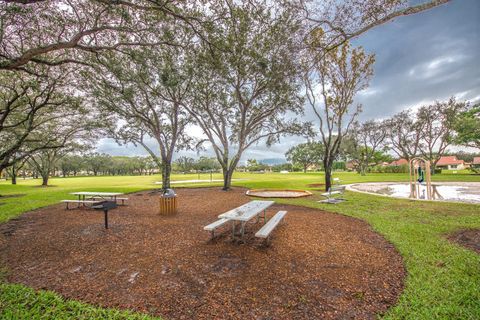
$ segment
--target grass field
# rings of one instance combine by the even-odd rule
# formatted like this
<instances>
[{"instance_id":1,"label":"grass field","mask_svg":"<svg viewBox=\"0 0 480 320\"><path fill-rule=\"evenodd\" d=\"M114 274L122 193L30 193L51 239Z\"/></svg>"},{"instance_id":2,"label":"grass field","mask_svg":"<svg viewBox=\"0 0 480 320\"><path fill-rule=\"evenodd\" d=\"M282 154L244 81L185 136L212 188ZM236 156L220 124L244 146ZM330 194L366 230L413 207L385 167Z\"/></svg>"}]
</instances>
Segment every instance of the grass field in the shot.
<instances>
[{"instance_id":1,"label":"grass field","mask_svg":"<svg viewBox=\"0 0 480 320\"><path fill-rule=\"evenodd\" d=\"M345 197L348 201L334 206L317 203L308 198L276 200L286 203L323 209L365 220L377 231L394 244L403 257L408 273L405 290L396 306L392 307L383 318L388 319L480 319L480 255L449 242L444 236L454 231L467 228L480 228L480 205L402 200L364 194L347 192ZM160 180L158 176L134 176L130 177L84 177L51 179L51 187L41 189L39 180L19 180L18 185L12 186L7 182L0 182L0 195L25 194L20 198L6 198L0 201L0 221L4 222L26 211L55 203L62 199L74 198L67 193L78 191L117 191L128 192L159 187L153 183ZM93 319L147 319L147 316L121 311L97 308L73 301L65 301L56 294L42 291L36 292L22 285L0 284L0 318L13 319ZM237 173L233 178L246 180L235 181L234 185L252 188L274 188L311 189L316 194L318 188L309 188L308 184L324 182L322 173L257 174ZM343 183L385 181L408 181L407 174L369 174L363 177L355 173L336 173ZM433 176L433 181L480 181L480 176L450 172ZM198 175L174 175L172 180L185 180L198 179ZM196 183L187 186L222 185L219 183ZM210 175L202 175L199 179L209 179ZM213 179L221 179L220 175L214 175Z\"/></svg>"}]
</instances>

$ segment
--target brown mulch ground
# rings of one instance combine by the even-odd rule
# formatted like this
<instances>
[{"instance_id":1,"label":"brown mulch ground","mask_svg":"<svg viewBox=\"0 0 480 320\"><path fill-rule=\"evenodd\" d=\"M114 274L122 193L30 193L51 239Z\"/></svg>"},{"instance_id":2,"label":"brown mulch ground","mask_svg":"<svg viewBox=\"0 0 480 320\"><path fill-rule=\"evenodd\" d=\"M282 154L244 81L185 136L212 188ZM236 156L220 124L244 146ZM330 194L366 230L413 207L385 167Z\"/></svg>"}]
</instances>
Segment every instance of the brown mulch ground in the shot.
<instances>
[{"instance_id":1,"label":"brown mulch ground","mask_svg":"<svg viewBox=\"0 0 480 320\"><path fill-rule=\"evenodd\" d=\"M451 241L455 242L465 247L474 251L479 254L480 254L480 229L468 229L466 230L462 230L453 234L448 237Z\"/></svg>"},{"instance_id":2,"label":"brown mulch ground","mask_svg":"<svg viewBox=\"0 0 480 320\"><path fill-rule=\"evenodd\" d=\"M210 235L201 227L215 220L217 215L252 199L244 195L245 190L237 188L230 192L224 192L216 188L177 189L179 196L179 213L174 216L157 215L158 195L146 191L129 195L129 204L110 213L110 230L103 229L103 213L91 210L64 210L64 205L56 205L27 213L16 219L0 226L0 258L9 271L8 281L29 285L34 288L54 290L64 296L102 306L132 309L174 319L372 319L395 302L402 289L405 272L401 258L394 247L362 221L333 213L293 206L275 205L266 212L270 216L280 209L287 210L286 223L275 230L271 246L266 247L253 236L259 225L251 224L247 227L248 239L247 244L232 243L229 232L213 241L208 241Z\"/></svg>"}]
</instances>

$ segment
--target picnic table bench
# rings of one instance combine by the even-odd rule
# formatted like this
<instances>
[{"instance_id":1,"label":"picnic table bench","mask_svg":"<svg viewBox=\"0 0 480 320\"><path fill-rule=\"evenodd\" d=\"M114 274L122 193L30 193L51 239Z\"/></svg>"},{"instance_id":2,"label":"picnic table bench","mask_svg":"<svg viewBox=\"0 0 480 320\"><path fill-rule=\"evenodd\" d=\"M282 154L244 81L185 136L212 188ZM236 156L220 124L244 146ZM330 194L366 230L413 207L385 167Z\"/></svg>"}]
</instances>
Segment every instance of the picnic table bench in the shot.
<instances>
[{"instance_id":1,"label":"picnic table bench","mask_svg":"<svg viewBox=\"0 0 480 320\"><path fill-rule=\"evenodd\" d=\"M283 219L287 213L287 211L279 211L255 234L255 236L261 238L266 239L267 243L271 233L276 227Z\"/></svg>"},{"instance_id":2,"label":"picnic table bench","mask_svg":"<svg viewBox=\"0 0 480 320\"><path fill-rule=\"evenodd\" d=\"M102 201L96 200L61 200L62 203L66 203L66 208L67 210L70 209L69 206L70 203L76 203L78 209L83 203L84 207L86 204L90 204L92 205L100 203Z\"/></svg>"},{"instance_id":3,"label":"picnic table bench","mask_svg":"<svg viewBox=\"0 0 480 320\"><path fill-rule=\"evenodd\" d=\"M216 221L204 227L204 230L212 232L212 238L214 237L216 229L224 225L228 222L232 222L232 238L235 234L236 223L240 223L240 234L242 239L244 238L245 228L246 223L255 217L258 222L262 213L263 213L263 220L266 224L266 209L275 203L272 201L254 200L245 204L241 206L228 211L218 216L219 220Z\"/></svg>"},{"instance_id":4,"label":"picnic table bench","mask_svg":"<svg viewBox=\"0 0 480 320\"><path fill-rule=\"evenodd\" d=\"M122 204L124 204L124 201L129 199L127 198L118 198L124 193L112 192L87 192L81 191L83 192L74 192L69 194L78 195L78 200L62 200L61 202L66 204L66 209L69 209L69 203L77 203L77 209L82 205L84 206L89 205L94 205L106 200L113 200L116 204L117 200L122 200Z\"/></svg>"},{"instance_id":5,"label":"picnic table bench","mask_svg":"<svg viewBox=\"0 0 480 320\"><path fill-rule=\"evenodd\" d=\"M215 230L220 227L227 223L230 220L226 218L222 218L204 227L205 232L206 231L210 231L211 233L211 238L213 239L215 236Z\"/></svg>"},{"instance_id":6,"label":"picnic table bench","mask_svg":"<svg viewBox=\"0 0 480 320\"><path fill-rule=\"evenodd\" d=\"M322 202L329 203L337 203L344 199L335 198L335 196L339 195L344 194L346 187L345 185L334 185L329 188L327 192L320 194L328 199L324 200L320 201Z\"/></svg>"}]
</instances>

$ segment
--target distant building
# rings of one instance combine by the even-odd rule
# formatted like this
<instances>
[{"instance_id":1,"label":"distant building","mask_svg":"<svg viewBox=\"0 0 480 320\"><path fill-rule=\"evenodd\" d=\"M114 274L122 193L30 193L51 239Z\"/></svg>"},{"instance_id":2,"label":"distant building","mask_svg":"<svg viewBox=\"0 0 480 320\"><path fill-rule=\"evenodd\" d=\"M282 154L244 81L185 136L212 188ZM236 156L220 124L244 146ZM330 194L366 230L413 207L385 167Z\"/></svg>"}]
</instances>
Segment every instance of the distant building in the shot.
<instances>
[{"instance_id":1,"label":"distant building","mask_svg":"<svg viewBox=\"0 0 480 320\"><path fill-rule=\"evenodd\" d=\"M321 165L317 164L312 164L308 165L306 170L309 171L317 171L321 169Z\"/></svg>"},{"instance_id":2,"label":"distant building","mask_svg":"<svg viewBox=\"0 0 480 320\"><path fill-rule=\"evenodd\" d=\"M356 160L351 160L347 162L346 162L345 166L348 171L351 171L356 170L357 166L358 168L359 162Z\"/></svg>"},{"instance_id":3,"label":"distant building","mask_svg":"<svg viewBox=\"0 0 480 320\"><path fill-rule=\"evenodd\" d=\"M391 162L389 165L392 166L397 166L408 165L408 161L405 159L402 158Z\"/></svg>"},{"instance_id":4,"label":"distant building","mask_svg":"<svg viewBox=\"0 0 480 320\"><path fill-rule=\"evenodd\" d=\"M460 160L455 156L442 156L439 160L436 165L436 168L440 169L457 170L462 170L466 168L466 164L465 164L464 160Z\"/></svg>"},{"instance_id":5,"label":"distant building","mask_svg":"<svg viewBox=\"0 0 480 320\"><path fill-rule=\"evenodd\" d=\"M471 167L475 169L480 169L480 157L474 157L472 164L471 162Z\"/></svg>"}]
</instances>

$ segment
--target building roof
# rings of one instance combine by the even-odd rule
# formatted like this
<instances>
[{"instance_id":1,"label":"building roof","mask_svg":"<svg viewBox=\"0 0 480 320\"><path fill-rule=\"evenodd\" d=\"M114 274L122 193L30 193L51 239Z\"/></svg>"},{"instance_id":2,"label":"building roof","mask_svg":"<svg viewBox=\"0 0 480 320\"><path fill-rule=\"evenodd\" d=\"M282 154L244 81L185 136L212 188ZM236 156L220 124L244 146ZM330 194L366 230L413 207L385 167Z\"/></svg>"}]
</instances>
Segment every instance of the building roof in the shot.
<instances>
[{"instance_id":1,"label":"building roof","mask_svg":"<svg viewBox=\"0 0 480 320\"><path fill-rule=\"evenodd\" d=\"M437 163L437 166L442 166L453 165L464 164L464 160L459 160L455 157L457 156L442 156Z\"/></svg>"},{"instance_id":2,"label":"building roof","mask_svg":"<svg viewBox=\"0 0 480 320\"><path fill-rule=\"evenodd\" d=\"M480 164L480 157L474 157L473 162L471 163L476 164Z\"/></svg>"},{"instance_id":3,"label":"building roof","mask_svg":"<svg viewBox=\"0 0 480 320\"><path fill-rule=\"evenodd\" d=\"M358 160L349 160L351 161L347 161L346 166L348 168L353 168L357 166L358 166L359 163Z\"/></svg>"},{"instance_id":4,"label":"building roof","mask_svg":"<svg viewBox=\"0 0 480 320\"><path fill-rule=\"evenodd\" d=\"M390 164L391 166L395 166L408 165L408 161L405 159L402 158L391 162Z\"/></svg>"}]
</instances>

